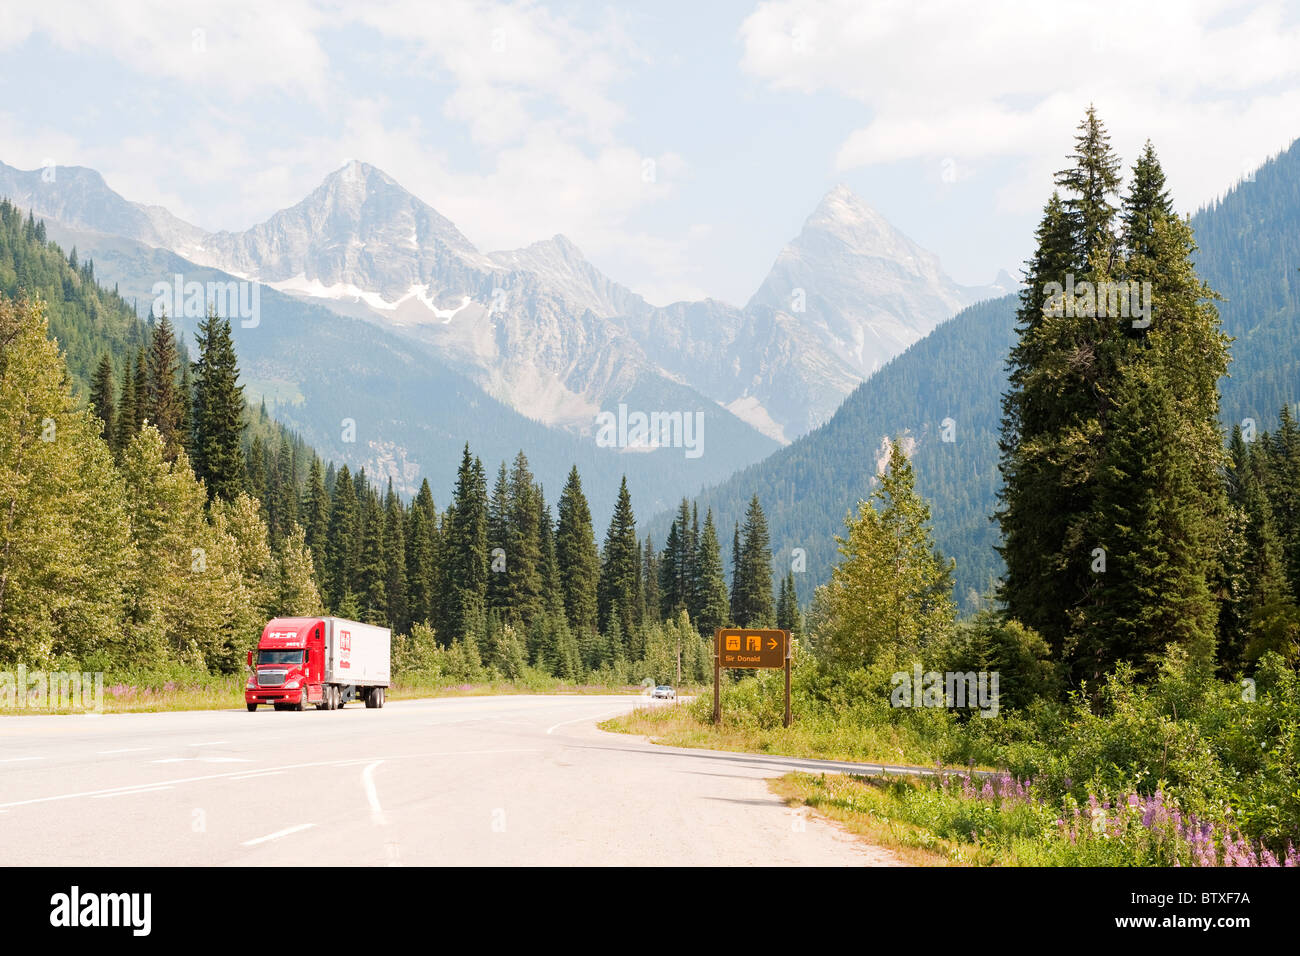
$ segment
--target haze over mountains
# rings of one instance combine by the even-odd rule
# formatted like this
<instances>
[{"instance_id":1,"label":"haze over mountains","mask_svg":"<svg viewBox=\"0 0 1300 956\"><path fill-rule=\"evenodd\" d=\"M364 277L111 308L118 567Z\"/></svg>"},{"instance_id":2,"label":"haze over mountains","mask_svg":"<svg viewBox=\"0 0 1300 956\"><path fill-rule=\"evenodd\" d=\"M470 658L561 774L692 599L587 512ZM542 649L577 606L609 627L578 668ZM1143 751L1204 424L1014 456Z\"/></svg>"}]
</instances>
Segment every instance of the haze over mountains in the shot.
<instances>
[{"instance_id":1,"label":"haze over mountains","mask_svg":"<svg viewBox=\"0 0 1300 956\"><path fill-rule=\"evenodd\" d=\"M906 440L916 470L917 490L930 500L937 544L947 556L956 558L956 596L969 610L1002 574L995 523L1001 398L1008 388L1005 360L1015 340L1015 295L970 306L914 344L854 390L827 424L707 491L698 499L701 511L711 506L723 530L742 520L751 495L757 494L766 509L778 574L789 570L794 549L802 549L807 575L798 575L801 598L806 599L837 559L835 536L844 532L844 515L873 491L882 442L893 435ZM1222 299L1216 303L1224 332L1233 338L1229 376L1221 381L1221 421L1225 432L1249 419L1261 431L1275 429L1282 404L1300 408L1300 148L1299 141L1190 219L1199 249L1193 256L1198 273ZM667 530L669 516L660 514L647 530L659 541Z\"/></svg>"},{"instance_id":2,"label":"haze over mountains","mask_svg":"<svg viewBox=\"0 0 1300 956\"><path fill-rule=\"evenodd\" d=\"M374 166L353 161L330 175L303 201L240 233L206 233L160 209L129 202L113 192L95 171L74 167L24 172L0 164L0 194L64 226L130 238L186 259L380 325L426 346L495 397L536 420L580 434L590 433L595 414L638 387L688 409L698 393L777 442L787 442L827 419L849 391L894 355L970 302L1008 292L1011 285L963 288L943 274L935 257L914 244L843 186L833 189L809 217L801 234L780 252L767 279L744 309L710 300L657 307L600 273L571 241L558 235L518 250L482 253L449 221Z\"/></svg>"},{"instance_id":3,"label":"haze over mountains","mask_svg":"<svg viewBox=\"0 0 1300 956\"><path fill-rule=\"evenodd\" d=\"M957 559L957 595L969 606L999 575L994 524L998 419L1015 306L1009 276L987 289L961 288L944 275L934 256L910 242L844 187L833 189L777 258L767 279L743 308L712 300L657 307L602 274L562 235L508 252L481 253L447 220L373 167L355 164L332 174L303 202L242 233L205 233L159 209L126 202L92 170L58 167L57 185L0 164L0 193L50 219L51 237L95 256L97 275L146 301L158 277L246 275L265 282L262 329L234 331L252 396L267 395L273 411L326 454L393 477L402 488L428 473L444 501L456 452L467 436L490 463L525 448L547 486L557 489L569 462L578 462L603 522L620 474L627 471L640 515L647 517L688 493L715 509L723 536L756 491L767 509L779 571L803 548L810 581L801 598L828 573L845 513L871 491L883 438L904 435L914 452L919 490L931 498L939 547ZM1224 330L1235 337L1231 375L1223 384L1225 424L1249 417L1270 428L1281 402L1294 402L1300 358L1295 238L1300 217L1300 151L1294 146L1193 219L1200 247L1197 268L1220 294ZM637 454L593 446L590 414L621 400L646 409L709 409L706 455L687 460L677 448ZM339 444L336 424L344 414L371 421L374 435L361 449ZM646 529L661 542L668 520L661 514ZM955 441L939 439L945 417L955 424Z\"/></svg>"}]
</instances>

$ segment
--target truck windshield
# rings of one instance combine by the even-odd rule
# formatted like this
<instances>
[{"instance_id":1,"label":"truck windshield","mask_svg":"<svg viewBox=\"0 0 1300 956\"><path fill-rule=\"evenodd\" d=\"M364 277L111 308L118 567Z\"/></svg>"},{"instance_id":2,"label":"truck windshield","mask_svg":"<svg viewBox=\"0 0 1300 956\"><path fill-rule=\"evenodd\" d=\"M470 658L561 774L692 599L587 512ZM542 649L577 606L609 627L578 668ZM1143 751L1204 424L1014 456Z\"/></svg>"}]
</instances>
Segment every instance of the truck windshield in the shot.
<instances>
[{"instance_id":1,"label":"truck windshield","mask_svg":"<svg viewBox=\"0 0 1300 956\"><path fill-rule=\"evenodd\" d=\"M258 663L262 665L289 665L303 663L303 650L259 650Z\"/></svg>"}]
</instances>

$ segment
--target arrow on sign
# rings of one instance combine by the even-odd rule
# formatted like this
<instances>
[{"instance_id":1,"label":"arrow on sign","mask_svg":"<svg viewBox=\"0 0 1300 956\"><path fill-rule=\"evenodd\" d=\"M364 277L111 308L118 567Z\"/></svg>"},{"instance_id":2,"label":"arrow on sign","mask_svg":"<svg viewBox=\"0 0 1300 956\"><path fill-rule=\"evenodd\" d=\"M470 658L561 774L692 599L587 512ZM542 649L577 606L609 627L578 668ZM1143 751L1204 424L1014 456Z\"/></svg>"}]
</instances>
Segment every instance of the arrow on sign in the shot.
<instances>
[{"instance_id":1,"label":"arrow on sign","mask_svg":"<svg viewBox=\"0 0 1300 956\"><path fill-rule=\"evenodd\" d=\"M778 648L778 642L773 638L769 638L769 642L768 649L771 650Z\"/></svg>"}]
</instances>

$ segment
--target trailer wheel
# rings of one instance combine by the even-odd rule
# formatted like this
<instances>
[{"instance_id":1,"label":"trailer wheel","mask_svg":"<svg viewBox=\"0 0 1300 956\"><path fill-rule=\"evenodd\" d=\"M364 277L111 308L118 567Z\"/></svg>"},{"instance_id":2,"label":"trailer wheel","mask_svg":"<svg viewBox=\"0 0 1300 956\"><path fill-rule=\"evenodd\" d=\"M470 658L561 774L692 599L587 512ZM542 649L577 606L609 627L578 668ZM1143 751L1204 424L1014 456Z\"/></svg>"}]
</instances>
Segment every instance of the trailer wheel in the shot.
<instances>
[{"instance_id":1,"label":"trailer wheel","mask_svg":"<svg viewBox=\"0 0 1300 956\"><path fill-rule=\"evenodd\" d=\"M341 707L341 689L336 685L331 685L329 698L330 702L329 709L336 710Z\"/></svg>"},{"instance_id":2,"label":"trailer wheel","mask_svg":"<svg viewBox=\"0 0 1300 956\"><path fill-rule=\"evenodd\" d=\"M246 707L248 712L254 712L257 710L258 704L254 702L247 702Z\"/></svg>"},{"instance_id":3,"label":"trailer wheel","mask_svg":"<svg viewBox=\"0 0 1300 956\"><path fill-rule=\"evenodd\" d=\"M377 698L376 708L381 708L384 706L385 688L381 686L374 688L374 693Z\"/></svg>"},{"instance_id":4,"label":"trailer wheel","mask_svg":"<svg viewBox=\"0 0 1300 956\"><path fill-rule=\"evenodd\" d=\"M371 687L366 689L364 692L363 697L364 704L367 709L374 709L377 705L376 688Z\"/></svg>"}]
</instances>

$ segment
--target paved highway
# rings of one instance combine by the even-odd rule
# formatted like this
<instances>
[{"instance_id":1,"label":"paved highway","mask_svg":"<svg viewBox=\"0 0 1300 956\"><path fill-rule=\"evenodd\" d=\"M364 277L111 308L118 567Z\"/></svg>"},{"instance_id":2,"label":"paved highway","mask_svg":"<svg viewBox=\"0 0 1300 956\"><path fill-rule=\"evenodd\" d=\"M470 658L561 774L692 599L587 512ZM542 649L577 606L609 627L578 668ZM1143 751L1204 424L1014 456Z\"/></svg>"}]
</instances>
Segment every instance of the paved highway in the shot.
<instances>
[{"instance_id":1,"label":"paved highway","mask_svg":"<svg viewBox=\"0 0 1300 956\"><path fill-rule=\"evenodd\" d=\"M599 731L595 722L647 703L637 696L494 696L394 702L377 711L355 704L334 712L217 711L0 718L0 860L9 865L359 866L363 865L895 865L893 854L850 837L837 826L788 808L770 793L764 780L796 769L843 769L847 764L659 747L638 738Z\"/></svg>"}]
</instances>

